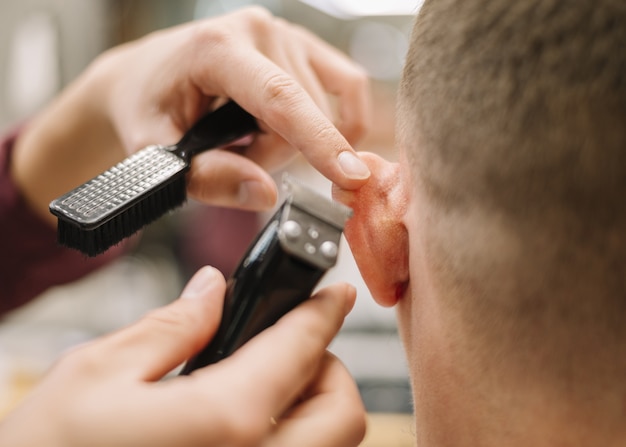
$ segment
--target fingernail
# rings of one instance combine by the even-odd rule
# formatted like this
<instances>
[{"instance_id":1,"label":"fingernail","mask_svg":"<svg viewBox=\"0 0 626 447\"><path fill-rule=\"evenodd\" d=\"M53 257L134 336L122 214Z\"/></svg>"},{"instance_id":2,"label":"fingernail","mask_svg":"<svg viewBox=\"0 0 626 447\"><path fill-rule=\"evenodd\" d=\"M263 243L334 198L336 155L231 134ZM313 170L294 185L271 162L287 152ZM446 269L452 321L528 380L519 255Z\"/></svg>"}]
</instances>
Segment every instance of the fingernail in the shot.
<instances>
[{"instance_id":1,"label":"fingernail","mask_svg":"<svg viewBox=\"0 0 626 447\"><path fill-rule=\"evenodd\" d=\"M272 198L264 184L255 180L249 180L243 182L239 185L238 196L239 204L257 209L270 207L273 205Z\"/></svg>"},{"instance_id":2,"label":"fingernail","mask_svg":"<svg viewBox=\"0 0 626 447\"><path fill-rule=\"evenodd\" d=\"M188 299L194 299L206 293L207 288L212 284L218 274L213 267L204 267L195 274L187 284L181 294L181 298Z\"/></svg>"},{"instance_id":3,"label":"fingernail","mask_svg":"<svg viewBox=\"0 0 626 447\"><path fill-rule=\"evenodd\" d=\"M351 312L354 307L356 300L357 293L356 289L353 285L347 284L347 288L348 286L347 293L351 295L350 299L347 300L345 304L345 310L344 308L345 315L347 315Z\"/></svg>"},{"instance_id":4,"label":"fingernail","mask_svg":"<svg viewBox=\"0 0 626 447\"><path fill-rule=\"evenodd\" d=\"M348 178L361 180L369 178L370 172L366 164L357 157L356 155L349 151L342 151L338 157L338 161L344 173Z\"/></svg>"}]
</instances>

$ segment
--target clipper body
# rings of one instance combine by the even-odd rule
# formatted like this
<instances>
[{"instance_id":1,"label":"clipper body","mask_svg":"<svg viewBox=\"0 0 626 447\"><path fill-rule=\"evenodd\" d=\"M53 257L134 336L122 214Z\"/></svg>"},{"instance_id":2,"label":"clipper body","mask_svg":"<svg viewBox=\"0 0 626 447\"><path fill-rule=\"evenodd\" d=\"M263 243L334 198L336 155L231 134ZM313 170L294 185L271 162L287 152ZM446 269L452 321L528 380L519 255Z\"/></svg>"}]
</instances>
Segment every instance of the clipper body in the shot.
<instances>
[{"instance_id":1,"label":"clipper body","mask_svg":"<svg viewBox=\"0 0 626 447\"><path fill-rule=\"evenodd\" d=\"M282 316L308 298L319 281L327 270L335 265L341 236L345 222L352 212L349 208L318 195L286 177L284 183L289 192L289 196L253 242L233 275L228 282L221 324L213 340L197 355L186 364L181 374L188 374L196 369L216 362L228 356L254 336L277 321Z\"/></svg>"}]
</instances>

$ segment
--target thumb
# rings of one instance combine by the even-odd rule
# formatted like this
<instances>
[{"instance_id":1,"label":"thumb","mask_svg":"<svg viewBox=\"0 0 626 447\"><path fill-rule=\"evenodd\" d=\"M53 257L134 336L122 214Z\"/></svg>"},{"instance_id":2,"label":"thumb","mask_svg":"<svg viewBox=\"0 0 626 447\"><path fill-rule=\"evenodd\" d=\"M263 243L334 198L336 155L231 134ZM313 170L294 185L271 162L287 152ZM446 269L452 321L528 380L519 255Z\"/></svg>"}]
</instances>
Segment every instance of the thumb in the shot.
<instances>
[{"instance_id":1,"label":"thumb","mask_svg":"<svg viewBox=\"0 0 626 447\"><path fill-rule=\"evenodd\" d=\"M220 321L225 290L225 279L217 269L210 267L204 267L195 274L184 289L180 299L166 306L152 311L136 323L102 340L105 358L109 359L108 363L119 371L123 371L134 378L147 381L158 380L199 351L210 339L216 331Z\"/></svg>"}]
</instances>

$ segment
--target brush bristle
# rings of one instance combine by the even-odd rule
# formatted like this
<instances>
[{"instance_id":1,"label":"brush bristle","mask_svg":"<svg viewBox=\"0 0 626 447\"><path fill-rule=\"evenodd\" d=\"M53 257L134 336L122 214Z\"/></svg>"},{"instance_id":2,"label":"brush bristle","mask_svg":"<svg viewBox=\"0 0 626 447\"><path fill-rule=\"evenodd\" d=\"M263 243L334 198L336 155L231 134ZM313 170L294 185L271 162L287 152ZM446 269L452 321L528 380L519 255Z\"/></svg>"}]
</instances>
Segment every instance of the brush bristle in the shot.
<instances>
[{"instance_id":1,"label":"brush bristle","mask_svg":"<svg viewBox=\"0 0 626 447\"><path fill-rule=\"evenodd\" d=\"M59 219L57 230L58 242L62 245L78 250L91 257L101 254L124 239L134 234L144 227L170 211L184 204L186 200L186 186L185 177L182 173L175 176L160 188L143 197L134 204L94 229L84 229L72 222L64 219Z\"/></svg>"}]
</instances>

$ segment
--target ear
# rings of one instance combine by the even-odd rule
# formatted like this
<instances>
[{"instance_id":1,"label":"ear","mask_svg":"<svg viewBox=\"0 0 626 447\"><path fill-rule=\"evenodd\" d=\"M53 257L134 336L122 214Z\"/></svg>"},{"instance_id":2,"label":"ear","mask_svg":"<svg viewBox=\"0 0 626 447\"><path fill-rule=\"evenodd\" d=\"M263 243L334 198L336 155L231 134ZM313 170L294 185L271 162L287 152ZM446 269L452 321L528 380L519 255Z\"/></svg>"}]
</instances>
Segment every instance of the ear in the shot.
<instances>
[{"instance_id":1,"label":"ear","mask_svg":"<svg viewBox=\"0 0 626 447\"><path fill-rule=\"evenodd\" d=\"M408 252L408 233L403 221L409 201L409 187L400 164L388 162L380 157L370 153L359 153L360 157L368 166L371 172L371 176L367 183L358 190L349 191L333 186L333 197L354 209L354 216L346 223L345 234L362 276L376 302L385 307L393 306L404 295L409 279Z\"/></svg>"}]
</instances>

